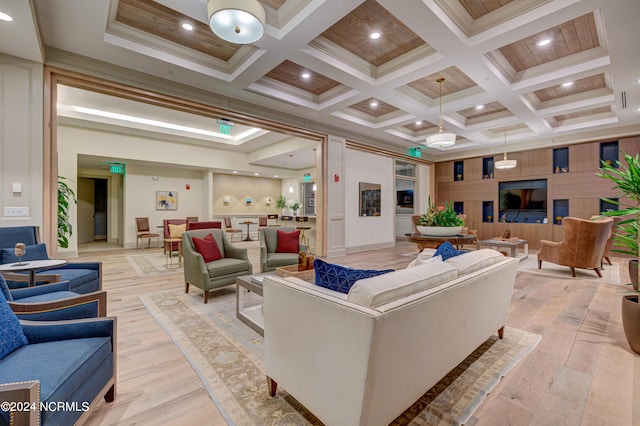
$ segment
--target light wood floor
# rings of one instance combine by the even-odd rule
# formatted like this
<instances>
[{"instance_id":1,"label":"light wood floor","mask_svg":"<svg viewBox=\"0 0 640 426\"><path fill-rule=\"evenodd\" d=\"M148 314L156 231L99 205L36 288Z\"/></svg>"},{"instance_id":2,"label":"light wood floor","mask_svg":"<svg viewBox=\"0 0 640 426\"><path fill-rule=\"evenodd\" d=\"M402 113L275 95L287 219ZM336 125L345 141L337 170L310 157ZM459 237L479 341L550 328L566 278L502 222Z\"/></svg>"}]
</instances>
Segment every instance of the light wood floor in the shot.
<instances>
[{"instance_id":1,"label":"light wood floor","mask_svg":"<svg viewBox=\"0 0 640 426\"><path fill-rule=\"evenodd\" d=\"M541 334L542 339L537 348L512 370L493 391L471 419L470 425L640 425L640 357L631 352L624 336L620 316L620 300L625 291L624 287L581 281L553 280L519 273L508 319L508 325ZM82 253L80 260L102 260L104 277L103 288L108 291L108 315L118 316L118 388L115 402L108 404L101 400L86 421L92 425L222 425L226 423L185 358L140 302L138 295L172 289L180 289L184 286L181 272L172 272L161 276L139 277L126 258L126 254L139 254L132 250ZM358 253L330 261L353 267L402 268L412 259L403 255L415 250L413 244L399 242L395 248ZM621 265L621 282L629 282L625 259L617 259Z\"/></svg>"}]
</instances>

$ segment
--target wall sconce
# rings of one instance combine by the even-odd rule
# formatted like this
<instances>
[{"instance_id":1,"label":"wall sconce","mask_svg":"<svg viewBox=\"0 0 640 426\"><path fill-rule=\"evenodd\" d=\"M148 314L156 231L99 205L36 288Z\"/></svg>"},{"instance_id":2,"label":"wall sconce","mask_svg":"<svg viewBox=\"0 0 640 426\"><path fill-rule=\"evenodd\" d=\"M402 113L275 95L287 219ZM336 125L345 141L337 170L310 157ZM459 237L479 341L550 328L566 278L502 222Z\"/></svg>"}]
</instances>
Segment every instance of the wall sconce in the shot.
<instances>
[{"instance_id":1,"label":"wall sconce","mask_svg":"<svg viewBox=\"0 0 640 426\"><path fill-rule=\"evenodd\" d=\"M252 198L251 197L247 197L246 199L246 203L247 205L251 205L252 201Z\"/></svg>"},{"instance_id":2,"label":"wall sconce","mask_svg":"<svg viewBox=\"0 0 640 426\"><path fill-rule=\"evenodd\" d=\"M230 203L230 197L227 196L223 198L223 202L225 205L229 205Z\"/></svg>"},{"instance_id":3,"label":"wall sconce","mask_svg":"<svg viewBox=\"0 0 640 426\"><path fill-rule=\"evenodd\" d=\"M272 202L272 198L271 197L267 197L265 201L265 205L268 206L270 206Z\"/></svg>"}]
</instances>

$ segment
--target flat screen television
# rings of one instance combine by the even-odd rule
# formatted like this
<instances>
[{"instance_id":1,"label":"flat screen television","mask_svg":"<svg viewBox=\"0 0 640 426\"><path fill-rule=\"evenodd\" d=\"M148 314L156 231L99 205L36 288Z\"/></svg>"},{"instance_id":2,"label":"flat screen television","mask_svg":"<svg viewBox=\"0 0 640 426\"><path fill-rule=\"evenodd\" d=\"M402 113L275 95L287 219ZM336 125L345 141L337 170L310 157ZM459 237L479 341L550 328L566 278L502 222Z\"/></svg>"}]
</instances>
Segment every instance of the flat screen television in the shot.
<instances>
[{"instance_id":1,"label":"flat screen television","mask_svg":"<svg viewBox=\"0 0 640 426\"><path fill-rule=\"evenodd\" d=\"M397 192L396 190L397 196L397 202L396 204L401 207L413 208L413 199L414 191L412 190L398 190Z\"/></svg>"},{"instance_id":2,"label":"flat screen television","mask_svg":"<svg viewBox=\"0 0 640 426\"><path fill-rule=\"evenodd\" d=\"M540 223L546 223L547 213L547 179L538 179L536 180L528 180L504 182L499 182L499 206L500 214L499 218L501 222Z\"/></svg>"}]
</instances>

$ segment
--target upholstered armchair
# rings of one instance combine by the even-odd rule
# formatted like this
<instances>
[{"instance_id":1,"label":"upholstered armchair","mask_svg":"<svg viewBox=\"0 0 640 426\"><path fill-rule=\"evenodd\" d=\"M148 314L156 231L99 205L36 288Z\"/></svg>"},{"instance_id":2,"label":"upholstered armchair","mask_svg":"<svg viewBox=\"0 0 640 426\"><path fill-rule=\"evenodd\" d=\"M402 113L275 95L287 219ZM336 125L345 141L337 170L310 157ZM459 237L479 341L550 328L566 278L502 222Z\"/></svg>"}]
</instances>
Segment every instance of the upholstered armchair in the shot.
<instances>
[{"instance_id":1,"label":"upholstered armchair","mask_svg":"<svg viewBox=\"0 0 640 426\"><path fill-rule=\"evenodd\" d=\"M102 280L102 262L69 262L68 264L50 269L36 275L36 285L55 281L66 280L70 281L70 290L76 293L85 294L101 290ZM22 260L38 260L49 259L47 252L46 245L40 243L38 226L20 226L18 227L0 227L0 264L9 263L18 261L13 252L16 243L24 243L28 247ZM27 287L29 277L28 273L4 274L11 289Z\"/></svg>"},{"instance_id":2,"label":"upholstered armchair","mask_svg":"<svg viewBox=\"0 0 640 426\"><path fill-rule=\"evenodd\" d=\"M278 267L290 265L298 263L298 253L301 251L307 251L308 247L302 244L298 244L298 249L290 252L276 252L278 245L278 231L290 233L295 231L293 227L262 227L259 232L260 250L260 266L261 272L267 272L275 270Z\"/></svg>"},{"instance_id":3,"label":"upholstered armchair","mask_svg":"<svg viewBox=\"0 0 640 426\"><path fill-rule=\"evenodd\" d=\"M235 283L237 277L252 274L252 266L248 258L247 249L234 246L226 237L224 232L220 229L190 230L182 234L183 256L183 267L185 282L185 292L188 293L190 284L203 290L204 303L208 303L209 291ZM201 242L211 233L215 246L211 241ZM206 243L208 252L203 251L202 246L196 245ZM211 252L216 250L220 253L216 256L210 256ZM215 258L216 260L205 261L209 258ZM201 239L194 243L194 238Z\"/></svg>"},{"instance_id":4,"label":"upholstered armchair","mask_svg":"<svg viewBox=\"0 0 640 426\"><path fill-rule=\"evenodd\" d=\"M103 397L108 402L114 401L116 393L116 317L67 321L19 321L11 312L4 297L0 293L0 308L3 318L3 350L0 356L0 401L27 404L36 409L7 412L0 409L0 424L31 425L62 425L81 424L93 406ZM56 407L61 401L76 409L56 409L40 410L41 403Z\"/></svg>"},{"instance_id":5,"label":"upholstered armchair","mask_svg":"<svg viewBox=\"0 0 640 426\"><path fill-rule=\"evenodd\" d=\"M186 231L187 222L186 219L163 219L163 231L164 239L175 238L179 238L172 234L170 225L177 225L184 226L184 229L181 231ZM170 251L178 251L178 241L170 242L171 246ZM166 254L167 245L165 243L164 248Z\"/></svg>"},{"instance_id":6,"label":"upholstered armchair","mask_svg":"<svg viewBox=\"0 0 640 426\"><path fill-rule=\"evenodd\" d=\"M617 225L622 221L628 218L623 216L610 217L613 221L611 232L608 239L604 250L603 257L610 266L612 263L609 257L612 249L614 245L614 235L617 230ZM604 218L604 216L599 215L595 215L590 218L590 220L600 220Z\"/></svg>"},{"instance_id":7,"label":"upholstered armchair","mask_svg":"<svg viewBox=\"0 0 640 426\"><path fill-rule=\"evenodd\" d=\"M10 289L1 273L0 276L0 290L4 295L10 307L19 319L51 321L101 317L106 316L106 291L101 291L82 295L71 291L69 281L65 281L33 287L17 289Z\"/></svg>"},{"instance_id":8,"label":"upholstered armchair","mask_svg":"<svg viewBox=\"0 0 640 426\"><path fill-rule=\"evenodd\" d=\"M187 226L186 229L187 231L191 230L210 229L221 229L223 224L219 221L196 221L194 222L187 222Z\"/></svg>"},{"instance_id":9,"label":"upholstered armchair","mask_svg":"<svg viewBox=\"0 0 640 426\"><path fill-rule=\"evenodd\" d=\"M562 227L564 235L564 241L556 242L544 240L540 241L540 250L538 254L538 268L541 269L543 260L560 265L568 266L571 270L572 276L576 277L575 268L584 268L593 269L600 278L602 276L599 270L607 242L610 236L613 220L609 218L595 221L571 217L564 217L562 221Z\"/></svg>"}]
</instances>

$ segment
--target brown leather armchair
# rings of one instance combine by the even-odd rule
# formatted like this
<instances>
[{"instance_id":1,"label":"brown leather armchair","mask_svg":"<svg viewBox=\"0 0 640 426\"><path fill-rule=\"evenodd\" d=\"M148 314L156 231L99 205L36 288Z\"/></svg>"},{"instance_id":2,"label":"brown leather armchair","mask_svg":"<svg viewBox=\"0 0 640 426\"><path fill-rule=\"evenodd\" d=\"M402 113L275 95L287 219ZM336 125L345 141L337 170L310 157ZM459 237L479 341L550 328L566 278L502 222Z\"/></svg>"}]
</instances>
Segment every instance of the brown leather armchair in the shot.
<instances>
[{"instance_id":1,"label":"brown leather armchair","mask_svg":"<svg viewBox=\"0 0 640 426\"><path fill-rule=\"evenodd\" d=\"M538 255L538 269L541 269L543 260L560 265L568 266L571 270L572 276L576 277L575 268L589 268L594 270L598 276L602 276L599 270L607 242L610 235L613 221L610 217L599 220L589 220L571 217L564 217L562 221L564 240L560 242L544 240L539 241L541 246Z\"/></svg>"},{"instance_id":2,"label":"brown leather armchair","mask_svg":"<svg viewBox=\"0 0 640 426\"><path fill-rule=\"evenodd\" d=\"M609 257L614 244L613 238L616 231L617 226L619 222L628 218L623 216L610 217L613 219L613 223L611 231L604 250L603 257L608 263L609 265L613 265ZM598 215L593 215L589 220L600 220L604 218L604 216Z\"/></svg>"}]
</instances>

